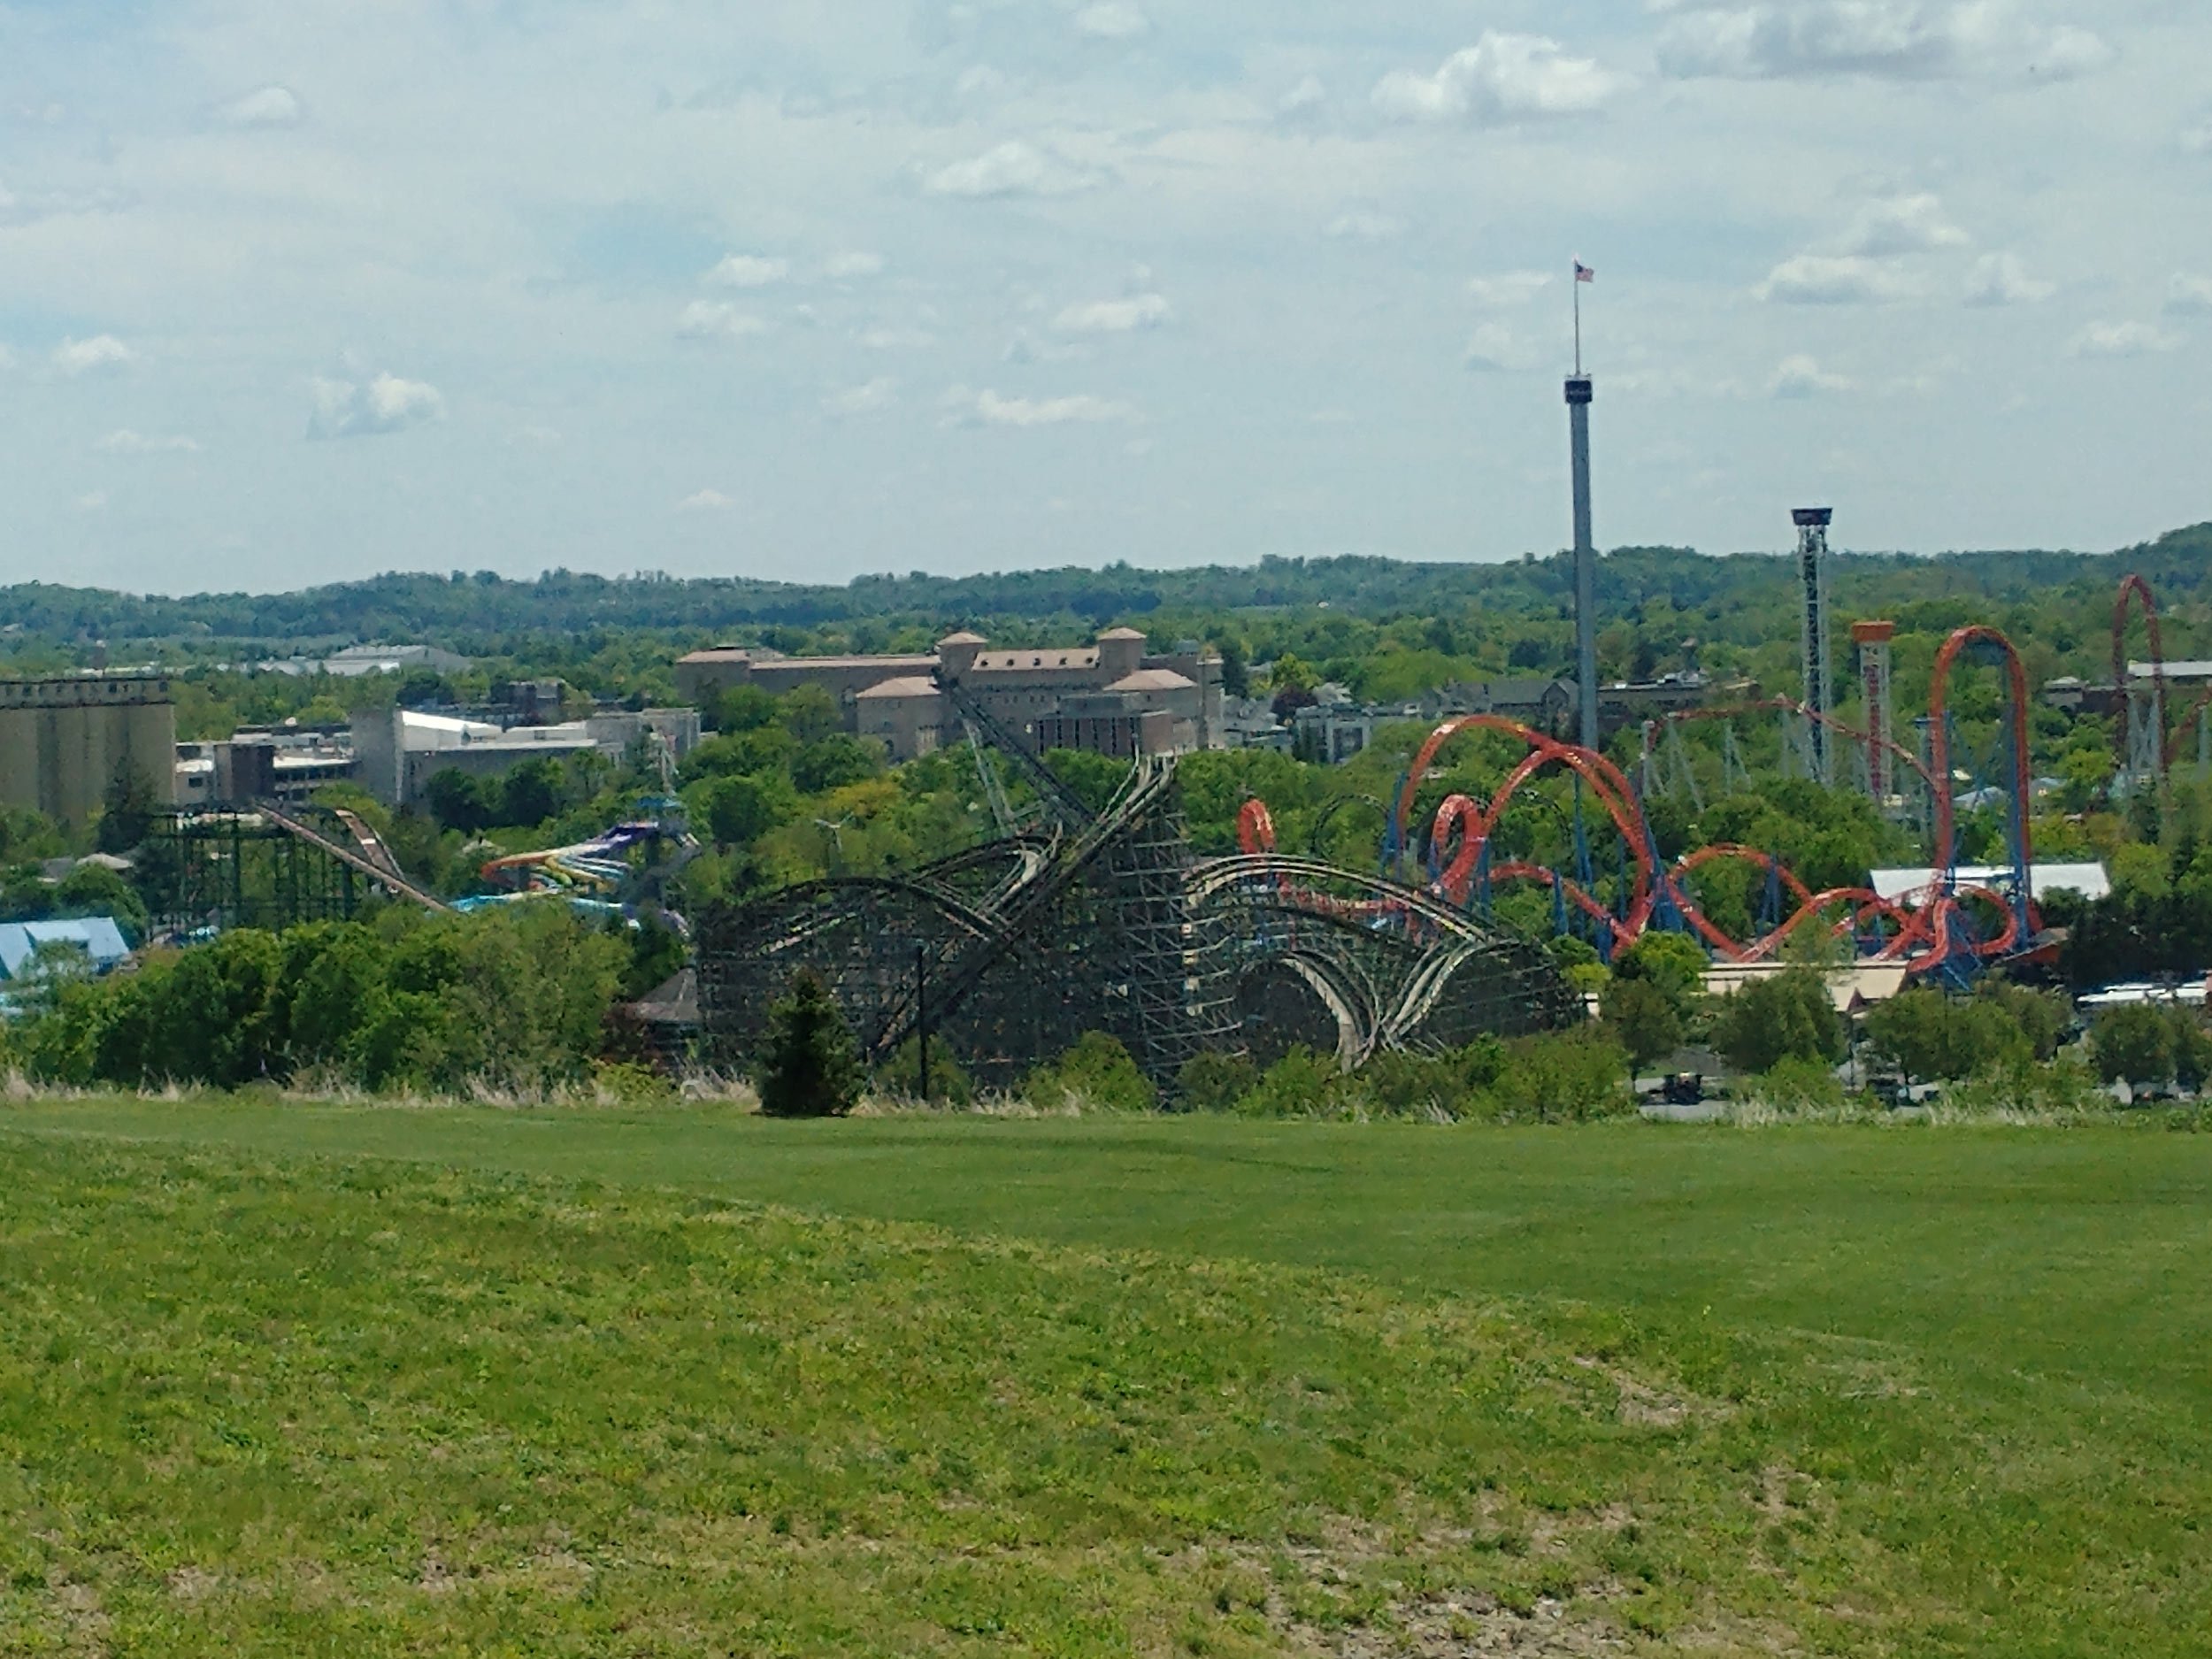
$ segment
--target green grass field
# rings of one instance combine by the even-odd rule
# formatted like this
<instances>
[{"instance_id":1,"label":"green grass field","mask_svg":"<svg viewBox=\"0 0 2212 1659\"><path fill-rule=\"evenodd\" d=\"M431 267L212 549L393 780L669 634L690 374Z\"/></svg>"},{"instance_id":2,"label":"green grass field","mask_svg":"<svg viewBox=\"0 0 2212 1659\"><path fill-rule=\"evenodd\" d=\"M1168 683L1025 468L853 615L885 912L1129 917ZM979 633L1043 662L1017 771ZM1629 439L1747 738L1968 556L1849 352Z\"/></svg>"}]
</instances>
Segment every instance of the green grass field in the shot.
<instances>
[{"instance_id":1,"label":"green grass field","mask_svg":"<svg viewBox=\"0 0 2212 1659\"><path fill-rule=\"evenodd\" d=\"M2212 1448L2211 1138L2142 1129L1482 1130L1184 1121L765 1123L709 1110L507 1113L130 1102L0 1107L0 1653L1307 1653L2198 1654L2212 1648Z\"/></svg>"}]
</instances>

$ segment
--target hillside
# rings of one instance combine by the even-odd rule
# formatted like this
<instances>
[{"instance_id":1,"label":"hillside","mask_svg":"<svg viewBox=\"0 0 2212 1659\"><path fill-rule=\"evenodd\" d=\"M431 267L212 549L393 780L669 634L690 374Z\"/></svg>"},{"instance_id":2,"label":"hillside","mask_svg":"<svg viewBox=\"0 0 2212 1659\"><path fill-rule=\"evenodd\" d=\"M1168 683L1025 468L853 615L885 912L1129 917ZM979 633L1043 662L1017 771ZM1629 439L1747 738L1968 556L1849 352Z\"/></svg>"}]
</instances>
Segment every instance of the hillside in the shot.
<instances>
[{"instance_id":1,"label":"hillside","mask_svg":"<svg viewBox=\"0 0 2212 1659\"><path fill-rule=\"evenodd\" d=\"M1255 566L1149 571L1125 565L960 577L865 577L842 588L730 578L679 581L658 576L614 578L557 570L524 582L490 573L396 574L276 595L139 595L32 582L0 589L0 628L56 642L211 640L262 642L424 639L472 651L505 638L643 628L697 634L872 621L890 626L998 619L1056 620L1100 626L1114 619L1321 604L1368 618L1455 612L1471 603L1510 610L1552 607L1571 597L1571 572L1563 557L1497 565L1443 565L1350 557L1318 559L1270 558ZM2114 553L1988 552L1936 556L1846 555L1838 563L1841 593L1879 595L1890 604L1969 595L2000 604L2022 602L2073 584L2108 590L2125 570L2140 570L2176 596L2200 587L2212 549L2212 523ZM1778 595L1790 580L1787 561L1768 554L1710 557L1683 549L1622 549L1606 557L1601 598L1609 612L1665 597L1679 610L1704 605L1723 595Z\"/></svg>"}]
</instances>

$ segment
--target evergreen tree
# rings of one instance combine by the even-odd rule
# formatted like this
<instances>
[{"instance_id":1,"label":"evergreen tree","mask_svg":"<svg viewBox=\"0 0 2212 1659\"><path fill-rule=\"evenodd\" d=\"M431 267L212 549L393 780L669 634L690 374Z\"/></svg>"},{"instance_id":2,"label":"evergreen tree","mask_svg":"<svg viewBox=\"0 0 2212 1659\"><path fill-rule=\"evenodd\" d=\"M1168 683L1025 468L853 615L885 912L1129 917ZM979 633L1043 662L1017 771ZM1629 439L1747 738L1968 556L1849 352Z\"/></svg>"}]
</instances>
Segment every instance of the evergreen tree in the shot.
<instances>
[{"instance_id":1,"label":"evergreen tree","mask_svg":"<svg viewBox=\"0 0 2212 1659\"><path fill-rule=\"evenodd\" d=\"M849 1112L860 1096L863 1078L851 1034L829 989L818 974L803 969L794 975L787 996L771 1007L768 1047L757 1079L764 1115L780 1118L837 1118Z\"/></svg>"}]
</instances>

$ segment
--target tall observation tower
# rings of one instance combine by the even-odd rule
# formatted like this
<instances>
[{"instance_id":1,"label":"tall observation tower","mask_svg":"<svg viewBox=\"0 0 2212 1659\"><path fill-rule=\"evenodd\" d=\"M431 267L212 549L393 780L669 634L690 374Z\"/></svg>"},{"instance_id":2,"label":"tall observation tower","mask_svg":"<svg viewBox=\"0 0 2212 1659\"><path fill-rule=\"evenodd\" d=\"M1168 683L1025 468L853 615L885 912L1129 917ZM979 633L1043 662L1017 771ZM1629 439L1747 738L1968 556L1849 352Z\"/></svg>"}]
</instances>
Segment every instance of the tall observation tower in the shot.
<instances>
[{"instance_id":1,"label":"tall observation tower","mask_svg":"<svg viewBox=\"0 0 2212 1659\"><path fill-rule=\"evenodd\" d=\"M1793 518L1798 531L1798 561L1803 606L1801 651L1804 703L1816 717L1831 717L1833 711L1829 581L1828 530L1833 519L1832 508L1807 508L1793 511ZM1809 739L1816 775L1824 785L1832 783L1832 748L1828 729L1821 718L1809 719Z\"/></svg>"},{"instance_id":2,"label":"tall observation tower","mask_svg":"<svg viewBox=\"0 0 2212 1659\"><path fill-rule=\"evenodd\" d=\"M1578 685L1579 696L1579 744L1593 750L1599 747L1595 599L1596 553L1594 543L1589 427L1590 407L1594 400L1594 383L1578 369L1565 383L1565 398L1571 415Z\"/></svg>"}]
</instances>

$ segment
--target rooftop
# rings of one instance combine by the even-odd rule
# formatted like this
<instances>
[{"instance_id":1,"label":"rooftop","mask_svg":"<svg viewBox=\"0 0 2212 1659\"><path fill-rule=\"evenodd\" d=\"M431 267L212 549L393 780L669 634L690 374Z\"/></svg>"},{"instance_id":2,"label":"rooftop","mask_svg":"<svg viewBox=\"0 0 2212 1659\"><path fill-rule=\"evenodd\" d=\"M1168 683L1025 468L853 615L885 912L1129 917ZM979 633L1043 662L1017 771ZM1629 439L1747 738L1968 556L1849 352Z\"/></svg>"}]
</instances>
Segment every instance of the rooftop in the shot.
<instances>
[{"instance_id":1,"label":"rooftop","mask_svg":"<svg viewBox=\"0 0 2212 1659\"><path fill-rule=\"evenodd\" d=\"M906 676L886 680L856 694L856 701L869 701L939 696L941 693L935 680L926 676Z\"/></svg>"},{"instance_id":2,"label":"rooftop","mask_svg":"<svg viewBox=\"0 0 2212 1659\"><path fill-rule=\"evenodd\" d=\"M1164 669L1139 670L1112 683L1105 689L1114 692L1165 692L1195 688L1195 682L1177 671Z\"/></svg>"}]
</instances>

